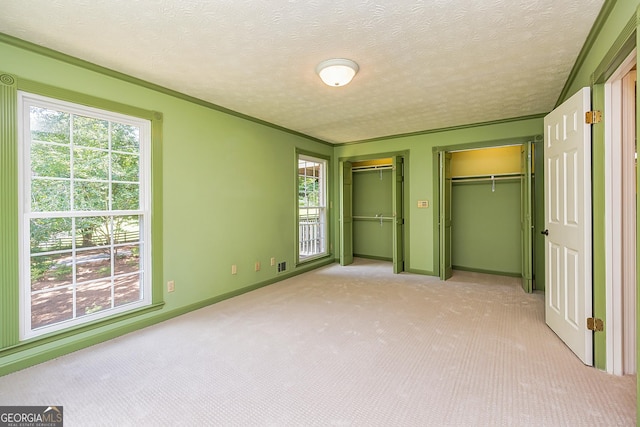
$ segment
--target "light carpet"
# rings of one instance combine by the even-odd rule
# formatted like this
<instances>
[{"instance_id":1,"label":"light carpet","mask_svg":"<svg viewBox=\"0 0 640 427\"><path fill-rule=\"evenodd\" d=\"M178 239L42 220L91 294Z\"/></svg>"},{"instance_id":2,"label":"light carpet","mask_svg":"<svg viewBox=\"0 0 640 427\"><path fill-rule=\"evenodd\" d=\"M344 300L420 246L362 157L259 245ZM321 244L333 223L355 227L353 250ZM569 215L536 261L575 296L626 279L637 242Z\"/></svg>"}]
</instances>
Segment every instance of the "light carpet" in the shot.
<instances>
[{"instance_id":1,"label":"light carpet","mask_svg":"<svg viewBox=\"0 0 640 427\"><path fill-rule=\"evenodd\" d=\"M153 326L0 378L0 405L63 405L66 426L250 426L254 425L459 426L635 426L636 376L615 377L583 365L544 323L543 294L525 294L514 280L484 280L487 276L460 273L446 283L427 276L408 274L392 275L390 263L359 259L352 266L333 265L309 272Z\"/></svg>"}]
</instances>

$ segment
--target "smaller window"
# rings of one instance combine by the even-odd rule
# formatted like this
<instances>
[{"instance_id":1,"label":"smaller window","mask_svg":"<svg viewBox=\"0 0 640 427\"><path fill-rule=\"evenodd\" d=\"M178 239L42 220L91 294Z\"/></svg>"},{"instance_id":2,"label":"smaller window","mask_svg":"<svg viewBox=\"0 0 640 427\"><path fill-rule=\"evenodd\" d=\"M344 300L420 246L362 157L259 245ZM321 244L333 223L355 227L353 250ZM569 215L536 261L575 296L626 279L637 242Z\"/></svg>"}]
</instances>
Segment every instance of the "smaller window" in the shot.
<instances>
[{"instance_id":1,"label":"smaller window","mask_svg":"<svg viewBox=\"0 0 640 427\"><path fill-rule=\"evenodd\" d=\"M303 261L327 254L327 238L328 234L327 219L327 160L304 155L298 155L298 259Z\"/></svg>"}]
</instances>

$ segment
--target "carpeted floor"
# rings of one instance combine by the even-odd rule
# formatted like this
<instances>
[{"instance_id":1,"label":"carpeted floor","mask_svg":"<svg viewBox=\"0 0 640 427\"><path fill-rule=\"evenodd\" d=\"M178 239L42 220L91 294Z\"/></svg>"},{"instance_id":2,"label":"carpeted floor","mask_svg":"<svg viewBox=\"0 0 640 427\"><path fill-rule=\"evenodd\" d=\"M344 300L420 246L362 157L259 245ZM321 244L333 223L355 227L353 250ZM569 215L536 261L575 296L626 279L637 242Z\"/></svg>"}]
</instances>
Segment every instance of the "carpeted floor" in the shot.
<instances>
[{"instance_id":1,"label":"carpeted floor","mask_svg":"<svg viewBox=\"0 0 640 427\"><path fill-rule=\"evenodd\" d=\"M330 265L119 338L0 378L0 405L64 405L65 426L250 426L254 425L459 426L635 426L636 376L615 377L583 365L544 324L543 294L524 294L516 280L460 272L445 283L431 277L410 274L392 275L390 263L358 259L353 266Z\"/></svg>"}]
</instances>

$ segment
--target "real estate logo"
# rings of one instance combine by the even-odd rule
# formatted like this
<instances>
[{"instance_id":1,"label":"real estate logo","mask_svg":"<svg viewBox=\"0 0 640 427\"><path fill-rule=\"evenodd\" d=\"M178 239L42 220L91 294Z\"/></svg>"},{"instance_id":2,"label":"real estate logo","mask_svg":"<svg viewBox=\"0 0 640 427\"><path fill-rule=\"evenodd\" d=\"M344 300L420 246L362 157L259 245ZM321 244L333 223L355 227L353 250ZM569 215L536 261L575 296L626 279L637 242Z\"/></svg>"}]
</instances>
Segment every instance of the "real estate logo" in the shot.
<instances>
[{"instance_id":1,"label":"real estate logo","mask_svg":"<svg viewBox=\"0 0 640 427\"><path fill-rule=\"evenodd\" d=\"M63 427L63 406L0 406L0 427Z\"/></svg>"}]
</instances>

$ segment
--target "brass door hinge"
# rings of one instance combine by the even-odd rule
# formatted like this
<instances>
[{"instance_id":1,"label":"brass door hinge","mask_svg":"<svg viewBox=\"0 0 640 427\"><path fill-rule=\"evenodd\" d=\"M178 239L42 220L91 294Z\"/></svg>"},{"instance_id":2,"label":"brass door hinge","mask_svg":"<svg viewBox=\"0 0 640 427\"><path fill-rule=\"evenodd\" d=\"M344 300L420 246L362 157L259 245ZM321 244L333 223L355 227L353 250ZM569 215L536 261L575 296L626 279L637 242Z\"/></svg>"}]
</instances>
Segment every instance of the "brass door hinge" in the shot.
<instances>
[{"instance_id":1,"label":"brass door hinge","mask_svg":"<svg viewBox=\"0 0 640 427\"><path fill-rule=\"evenodd\" d=\"M602 319L594 318L587 318L587 329L596 332L600 332L604 330L603 324L603 320Z\"/></svg>"},{"instance_id":2,"label":"brass door hinge","mask_svg":"<svg viewBox=\"0 0 640 427\"><path fill-rule=\"evenodd\" d=\"M590 111L586 112L586 115L585 120L586 124L595 124L600 123L602 119L602 115L601 111L596 110L594 111Z\"/></svg>"}]
</instances>

